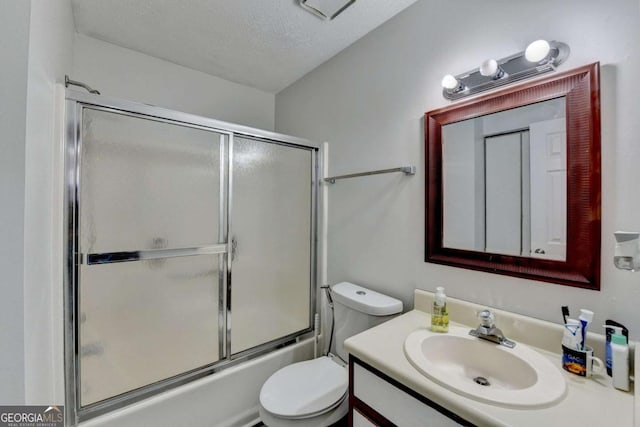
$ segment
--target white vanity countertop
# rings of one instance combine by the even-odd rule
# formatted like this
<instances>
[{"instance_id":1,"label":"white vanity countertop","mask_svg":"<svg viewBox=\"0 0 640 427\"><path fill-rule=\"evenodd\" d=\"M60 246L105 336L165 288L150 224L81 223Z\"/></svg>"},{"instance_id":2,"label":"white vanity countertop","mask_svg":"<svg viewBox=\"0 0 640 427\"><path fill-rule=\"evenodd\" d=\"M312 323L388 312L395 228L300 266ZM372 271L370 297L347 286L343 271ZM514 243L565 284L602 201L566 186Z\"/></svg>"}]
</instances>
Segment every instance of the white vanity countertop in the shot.
<instances>
[{"instance_id":1,"label":"white vanity countertop","mask_svg":"<svg viewBox=\"0 0 640 427\"><path fill-rule=\"evenodd\" d=\"M502 329L507 337L525 343L549 358L563 374L567 382L568 390L565 398L555 405L547 408L512 409L475 401L440 386L421 374L408 362L403 349L406 337L417 329L430 327L430 316L425 308L430 306L433 293L416 290L416 309L346 340L345 347L351 354L436 403L479 426L585 426L605 426L634 427L634 407L640 408L634 401L634 392L628 393L613 389L610 378L605 373L586 379L561 370L561 355L550 350L556 346L560 347L562 326L498 310L493 310L496 314L496 325ZM462 326L476 327L468 319L474 319L476 310L485 307L449 298L448 302L450 317L459 321L450 323ZM602 351L603 341L601 335L594 334L588 341L595 349L597 356ZM527 341L525 331L533 338Z\"/></svg>"}]
</instances>

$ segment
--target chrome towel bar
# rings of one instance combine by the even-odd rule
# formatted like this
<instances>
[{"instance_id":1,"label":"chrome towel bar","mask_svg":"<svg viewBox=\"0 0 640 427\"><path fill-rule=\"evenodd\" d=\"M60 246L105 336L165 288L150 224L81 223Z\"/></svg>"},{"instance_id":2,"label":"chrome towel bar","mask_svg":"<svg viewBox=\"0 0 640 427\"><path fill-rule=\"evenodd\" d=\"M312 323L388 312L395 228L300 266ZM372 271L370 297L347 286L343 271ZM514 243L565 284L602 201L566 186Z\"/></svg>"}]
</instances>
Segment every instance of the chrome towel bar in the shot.
<instances>
[{"instance_id":1,"label":"chrome towel bar","mask_svg":"<svg viewBox=\"0 0 640 427\"><path fill-rule=\"evenodd\" d=\"M414 175L416 172L416 166L406 166L402 167L378 170L363 172L351 174L336 176L324 178L324 181L333 184L337 181L335 180L366 176L398 172L402 172L407 175Z\"/></svg>"}]
</instances>

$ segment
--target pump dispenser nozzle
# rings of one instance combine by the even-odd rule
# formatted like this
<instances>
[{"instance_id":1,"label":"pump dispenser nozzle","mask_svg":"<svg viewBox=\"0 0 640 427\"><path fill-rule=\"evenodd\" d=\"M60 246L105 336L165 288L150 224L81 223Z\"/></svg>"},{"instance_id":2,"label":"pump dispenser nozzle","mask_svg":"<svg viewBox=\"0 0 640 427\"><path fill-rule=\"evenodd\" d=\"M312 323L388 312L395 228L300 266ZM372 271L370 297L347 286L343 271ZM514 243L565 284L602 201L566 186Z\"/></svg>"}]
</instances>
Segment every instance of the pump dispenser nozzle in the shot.
<instances>
[{"instance_id":1,"label":"pump dispenser nozzle","mask_svg":"<svg viewBox=\"0 0 640 427\"><path fill-rule=\"evenodd\" d=\"M612 343L625 345L627 344L627 340L625 336L624 334L623 336L623 328L618 326L607 325L603 325L604 328L613 330L613 333L611 333L611 341Z\"/></svg>"}]
</instances>

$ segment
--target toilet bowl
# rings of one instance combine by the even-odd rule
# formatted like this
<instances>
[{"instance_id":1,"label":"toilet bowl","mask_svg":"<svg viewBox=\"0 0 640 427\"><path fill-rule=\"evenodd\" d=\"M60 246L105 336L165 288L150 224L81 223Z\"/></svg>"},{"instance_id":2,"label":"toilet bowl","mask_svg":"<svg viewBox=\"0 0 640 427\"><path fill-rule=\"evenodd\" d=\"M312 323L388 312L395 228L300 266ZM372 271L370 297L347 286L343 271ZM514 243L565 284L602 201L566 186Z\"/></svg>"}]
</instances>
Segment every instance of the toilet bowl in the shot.
<instances>
[{"instance_id":1,"label":"toilet bowl","mask_svg":"<svg viewBox=\"0 0 640 427\"><path fill-rule=\"evenodd\" d=\"M348 282L343 282L333 286L332 293L334 304L335 328L332 349L336 356L324 356L311 360L295 363L280 369L267 379L260 392L260 402L259 411L262 422L270 427L327 427L341 420L348 413L348 368L346 364L348 354L343 347L344 340L349 337L385 321L402 311L402 302L398 300Z\"/></svg>"},{"instance_id":2,"label":"toilet bowl","mask_svg":"<svg viewBox=\"0 0 640 427\"><path fill-rule=\"evenodd\" d=\"M274 426L319 427L328 426L338 421L347 414L348 406L348 374L346 366L342 366L326 356L312 360L296 363L283 368L272 375L264 384L260 393L260 418L268 426Z\"/></svg>"}]
</instances>

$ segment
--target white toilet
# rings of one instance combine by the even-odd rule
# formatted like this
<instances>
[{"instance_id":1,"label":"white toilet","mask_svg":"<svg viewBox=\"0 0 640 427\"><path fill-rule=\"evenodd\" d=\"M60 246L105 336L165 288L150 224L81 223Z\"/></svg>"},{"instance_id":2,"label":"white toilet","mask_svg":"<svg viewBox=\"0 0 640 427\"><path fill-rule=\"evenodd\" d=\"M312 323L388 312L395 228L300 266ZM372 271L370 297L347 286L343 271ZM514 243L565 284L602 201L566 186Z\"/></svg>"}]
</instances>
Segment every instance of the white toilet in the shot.
<instances>
[{"instance_id":1,"label":"white toilet","mask_svg":"<svg viewBox=\"0 0 640 427\"><path fill-rule=\"evenodd\" d=\"M271 427L327 427L341 420L348 413L348 368L345 364L348 360L348 354L343 347L344 340L349 337L381 323L402 311L402 302L398 300L347 282L342 282L332 287L335 321L333 342L331 352L340 358L335 359L325 356L312 360L295 363L279 370L266 380L260 392L260 406L259 411L262 422Z\"/></svg>"}]
</instances>

